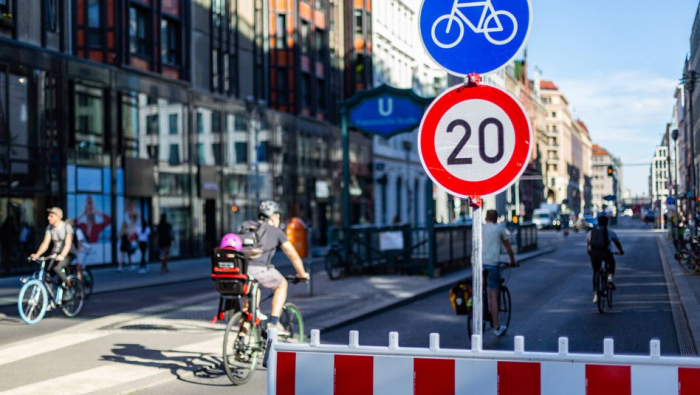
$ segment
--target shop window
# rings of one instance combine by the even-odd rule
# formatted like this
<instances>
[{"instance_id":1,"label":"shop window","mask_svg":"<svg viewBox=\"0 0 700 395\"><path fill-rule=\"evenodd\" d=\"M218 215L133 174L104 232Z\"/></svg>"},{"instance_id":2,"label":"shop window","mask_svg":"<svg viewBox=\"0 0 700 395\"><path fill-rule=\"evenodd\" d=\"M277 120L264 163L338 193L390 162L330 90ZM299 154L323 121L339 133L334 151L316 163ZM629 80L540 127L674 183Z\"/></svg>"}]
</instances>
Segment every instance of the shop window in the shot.
<instances>
[{"instance_id":1,"label":"shop window","mask_svg":"<svg viewBox=\"0 0 700 395\"><path fill-rule=\"evenodd\" d=\"M87 41L88 46L98 47L102 45L102 34L101 30L102 24L102 6L101 4L103 0L87 0Z\"/></svg>"},{"instance_id":2,"label":"shop window","mask_svg":"<svg viewBox=\"0 0 700 395\"><path fill-rule=\"evenodd\" d=\"M130 8L129 21L130 47L130 53L145 57L150 57L151 30L149 21L150 19L149 11L141 7L132 5Z\"/></svg>"},{"instance_id":3,"label":"shop window","mask_svg":"<svg viewBox=\"0 0 700 395\"><path fill-rule=\"evenodd\" d=\"M173 66L180 66L180 24L172 19L164 18L161 22L161 58L164 63Z\"/></svg>"}]
</instances>

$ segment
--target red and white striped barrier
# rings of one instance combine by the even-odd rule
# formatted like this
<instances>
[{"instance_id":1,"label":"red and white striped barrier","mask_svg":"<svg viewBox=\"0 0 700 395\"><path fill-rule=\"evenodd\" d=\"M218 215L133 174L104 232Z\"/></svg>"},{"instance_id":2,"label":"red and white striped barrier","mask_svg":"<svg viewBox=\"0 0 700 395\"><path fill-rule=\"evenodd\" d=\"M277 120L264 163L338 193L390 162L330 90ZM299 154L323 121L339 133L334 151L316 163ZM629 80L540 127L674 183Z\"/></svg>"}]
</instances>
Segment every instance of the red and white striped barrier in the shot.
<instances>
[{"instance_id":1,"label":"red and white striped barrier","mask_svg":"<svg viewBox=\"0 0 700 395\"><path fill-rule=\"evenodd\" d=\"M349 345L321 345L319 331L313 330L309 344L290 344L277 342L276 332L269 335L272 341L268 362L268 395L400 395L480 394L484 395L700 395L700 358L674 357L661 357L659 340L650 341L650 356L629 356L613 355L613 339L604 339L604 355L572 354L568 353L568 338L559 338L559 353L524 352L524 337L516 336L514 352L482 350L480 336L472 336L472 350L439 349L439 334L430 335L430 349L404 348L398 347L398 333L393 332L389 335L389 347L359 346L358 332L351 332Z\"/></svg>"}]
</instances>

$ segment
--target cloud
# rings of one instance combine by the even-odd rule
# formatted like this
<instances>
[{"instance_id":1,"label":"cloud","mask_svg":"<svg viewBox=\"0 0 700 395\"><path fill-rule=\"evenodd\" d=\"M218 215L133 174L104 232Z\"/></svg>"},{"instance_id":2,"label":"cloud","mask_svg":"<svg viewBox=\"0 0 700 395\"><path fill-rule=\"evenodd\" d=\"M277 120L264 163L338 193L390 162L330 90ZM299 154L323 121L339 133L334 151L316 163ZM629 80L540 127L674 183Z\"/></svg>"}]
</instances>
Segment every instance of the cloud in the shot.
<instances>
[{"instance_id":1,"label":"cloud","mask_svg":"<svg viewBox=\"0 0 700 395\"><path fill-rule=\"evenodd\" d=\"M569 100L569 107L575 117L584 121L588 127L593 142L601 145L626 162L639 162L640 157L648 158L642 162L650 161L654 153L654 147L660 143L667 123L671 121L672 111L675 101L673 96L679 81L640 70L628 70L609 73L596 72L587 76L581 75L574 79L563 79L554 81ZM625 188L629 188L635 193L648 192L648 168L629 168L625 175Z\"/></svg>"}]
</instances>

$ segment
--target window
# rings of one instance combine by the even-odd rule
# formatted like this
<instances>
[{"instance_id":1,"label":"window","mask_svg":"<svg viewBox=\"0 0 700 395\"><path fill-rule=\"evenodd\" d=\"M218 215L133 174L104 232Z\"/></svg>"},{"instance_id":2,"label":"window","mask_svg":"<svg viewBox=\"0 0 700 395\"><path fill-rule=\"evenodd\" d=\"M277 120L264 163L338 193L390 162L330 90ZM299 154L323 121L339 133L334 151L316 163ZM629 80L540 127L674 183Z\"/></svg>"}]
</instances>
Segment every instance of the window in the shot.
<instances>
[{"instance_id":1,"label":"window","mask_svg":"<svg viewBox=\"0 0 700 395\"><path fill-rule=\"evenodd\" d=\"M197 134L203 134L204 132L203 118L203 114L200 112L198 112L197 115L196 119L197 129Z\"/></svg>"},{"instance_id":2,"label":"window","mask_svg":"<svg viewBox=\"0 0 700 395\"><path fill-rule=\"evenodd\" d=\"M286 15L281 13L277 14L276 25L276 48L281 49L286 48Z\"/></svg>"},{"instance_id":3,"label":"window","mask_svg":"<svg viewBox=\"0 0 700 395\"><path fill-rule=\"evenodd\" d=\"M324 60L325 51L325 34L323 29L316 28L314 35L315 36L314 40L315 52L316 60L320 61Z\"/></svg>"},{"instance_id":4,"label":"window","mask_svg":"<svg viewBox=\"0 0 700 395\"><path fill-rule=\"evenodd\" d=\"M144 8L135 6L131 6L130 9L129 23L130 45L130 52L142 56L149 57L150 35L149 12Z\"/></svg>"},{"instance_id":5,"label":"window","mask_svg":"<svg viewBox=\"0 0 700 395\"><path fill-rule=\"evenodd\" d=\"M101 26L101 0L87 0L87 46L102 46L102 35L100 30Z\"/></svg>"},{"instance_id":6,"label":"window","mask_svg":"<svg viewBox=\"0 0 700 395\"><path fill-rule=\"evenodd\" d=\"M212 52L212 89L216 91L219 89L219 81L220 77L219 64L219 53L217 49L213 49Z\"/></svg>"},{"instance_id":7,"label":"window","mask_svg":"<svg viewBox=\"0 0 700 395\"><path fill-rule=\"evenodd\" d=\"M214 161L215 165L219 166L222 164L221 161L221 144L219 143L214 143L212 144L212 148L214 159Z\"/></svg>"},{"instance_id":8,"label":"window","mask_svg":"<svg viewBox=\"0 0 700 395\"><path fill-rule=\"evenodd\" d=\"M58 32L57 13L57 0L45 0L45 21L46 31L55 33ZM0 6L7 4L7 0L0 0Z\"/></svg>"},{"instance_id":9,"label":"window","mask_svg":"<svg viewBox=\"0 0 700 395\"><path fill-rule=\"evenodd\" d=\"M248 128L247 122L245 118L244 117L240 115L235 117L235 125L234 127L236 132L243 132L243 133L247 132Z\"/></svg>"},{"instance_id":10,"label":"window","mask_svg":"<svg viewBox=\"0 0 700 395\"><path fill-rule=\"evenodd\" d=\"M310 29L309 22L303 19L301 21L300 33L301 47L301 53L305 55L309 53L309 31Z\"/></svg>"},{"instance_id":11,"label":"window","mask_svg":"<svg viewBox=\"0 0 700 395\"><path fill-rule=\"evenodd\" d=\"M263 163L264 163L268 161L269 143L268 141L262 141L259 146L258 149L257 156L258 162Z\"/></svg>"},{"instance_id":12,"label":"window","mask_svg":"<svg viewBox=\"0 0 700 395\"><path fill-rule=\"evenodd\" d=\"M180 62L180 30L179 23L170 19L165 18L161 22L161 59L163 63L174 66L179 66Z\"/></svg>"},{"instance_id":13,"label":"window","mask_svg":"<svg viewBox=\"0 0 700 395\"><path fill-rule=\"evenodd\" d=\"M248 163L248 143L244 142L235 142L236 163L239 164L244 164Z\"/></svg>"},{"instance_id":14,"label":"window","mask_svg":"<svg viewBox=\"0 0 700 395\"><path fill-rule=\"evenodd\" d=\"M277 96L277 100L279 104L286 104L287 84L287 73L286 69L282 68L278 68L276 73L277 75L277 90L278 94Z\"/></svg>"},{"instance_id":15,"label":"window","mask_svg":"<svg viewBox=\"0 0 700 395\"><path fill-rule=\"evenodd\" d=\"M324 112L326 109L326 99L325 84L324 80L320 79L318 79L318 85L317 93L318 103L317 103L319 111Z\"/></svg>"},{"instance_id":16,"label":"window","mask_svg":"<svg viewBox=\"0 0 700 395\"><path fill-rule=\"evenodd\" d=\"M152 115L148 115L146 118L146 134L151 135L157 135L158 133L159 114L154 114Z\"/></svg>"},{"instance_id":17,"label":"window","mask_svg":"<svg viewBox=\"0 0 700 395\"><path fill-rule=\"evenodd\" d=\"M102 90L76 85L74 117L75 123L75 153L78 160L93 162L99 160L105 149L104 107L103 106Z\"/></svg>"},{"instance_id":18,"label":"window","mask_svg":"<svg viewBox=\"0 0 700 395\"><path fill-rule=\"evenodd\" d=\"M172 135L178 135L179 128L178 125L178 114L170 114L169 117L169 134Z\"/></svg>"},{"instance_id":19,"label":"window","mask_svg":"<svg viewBox=\"0 0 700 395\"><path fill-rule=\"evenodd\" d=\"M225 0L212 0L212 9L214 26L217 28L221 26L225 16Z\"/></svg>"},{"instance_id":20,"label":"window","mask_svg":"<svg viewBox=\"0 0 700 395\"><path fill-rule=\"evenodd\" d=\"M354 32L358 35L362 35L363 29L363 10L359 9L355 9L357 10L354 10L355 20Z\"/></svg>"},{"instance_id":21,"label":"window","mask_svg":"<svg viewBox=\"0 0 700 395\"><path fill-rule=\"evenodd\" d=\"M309 90L310 78L309 74L305 73L302 74L301 93L301 104L303 108L308 108L310 103L309 98Z\"/></svg>"},{"instance_id":22,"label":"window","mask_svg":"<svg viewBox=\"0 0 700 395\"><path fill-rule=\"evenodd\" d=\"M356 56L355 65L356 83L360 83L364 82L365 59L363 54L359 53Z\"/></svg>"},{"instance_id":23,"label":"window","mask_svg":"<svg viewBox=\"0 0 700 395\"><path fill-rule=\"evenodd\" d=\"M179 145L177 144L170 144L169 159L169 164L173 165L177 165L180 164Z\"/></svg>"}]
</instances>

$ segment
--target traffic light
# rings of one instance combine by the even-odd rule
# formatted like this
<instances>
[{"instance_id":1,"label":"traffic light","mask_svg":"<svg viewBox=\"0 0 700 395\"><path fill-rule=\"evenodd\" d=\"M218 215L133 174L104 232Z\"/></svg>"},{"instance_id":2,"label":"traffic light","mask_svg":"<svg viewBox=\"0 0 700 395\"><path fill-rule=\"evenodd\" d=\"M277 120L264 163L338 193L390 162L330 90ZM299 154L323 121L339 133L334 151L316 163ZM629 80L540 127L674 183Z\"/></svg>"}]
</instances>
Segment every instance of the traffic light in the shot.
<instances>
[{"instance_id":1,"label":"traffic light","mask_svg":"<svg viewBox=\"0 0 700 395\"><path fill-rule=\"evenodd\" d=\"M608 166L607 169L607 174L610 178L611 177L614 175L614 171L612 166Z\"/></svg>"}]
</instances>

